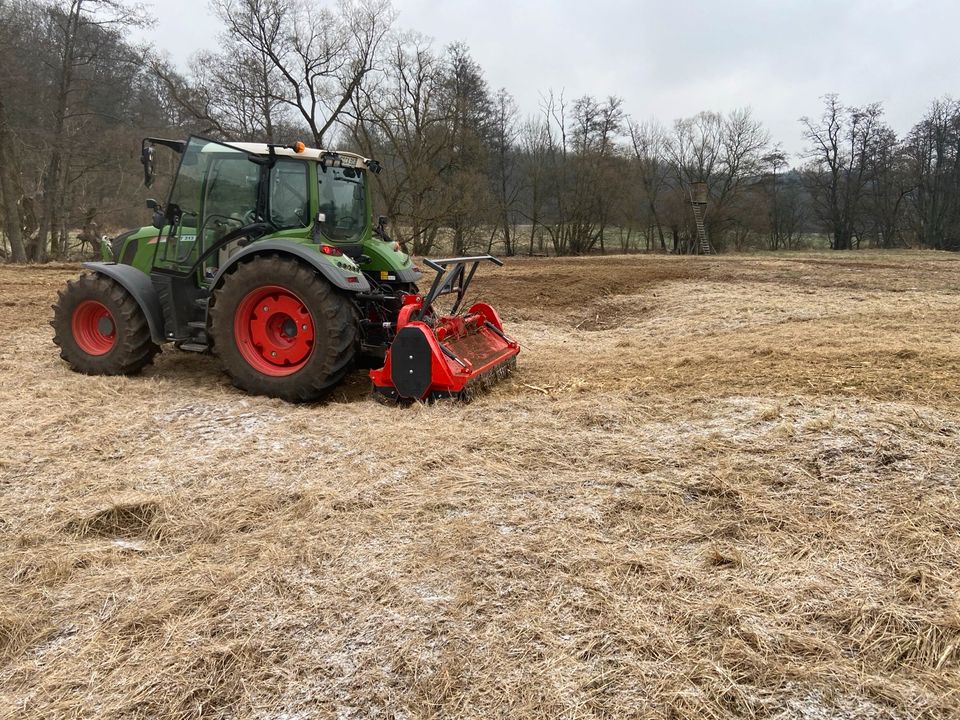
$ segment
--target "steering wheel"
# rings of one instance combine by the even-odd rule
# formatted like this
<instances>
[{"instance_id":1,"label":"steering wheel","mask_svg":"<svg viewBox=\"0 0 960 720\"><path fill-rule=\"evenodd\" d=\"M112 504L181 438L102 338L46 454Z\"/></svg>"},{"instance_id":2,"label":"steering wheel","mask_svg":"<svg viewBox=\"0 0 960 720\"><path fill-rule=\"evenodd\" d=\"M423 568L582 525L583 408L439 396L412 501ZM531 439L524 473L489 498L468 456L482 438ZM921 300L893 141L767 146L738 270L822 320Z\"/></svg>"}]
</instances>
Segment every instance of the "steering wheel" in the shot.
<instances>
[{"instance_id":1,"label":"steering wheel","mask_svg":"<svg viewBox=\"0 0 960 720\"><path fill-rule=\"evenodd\" d=\"M241 220L235 217L221 214L210 214L205 217L204 222L205 228L209 222L218 231L226 227L242 225Z\"/></svg>"}]
</instances>

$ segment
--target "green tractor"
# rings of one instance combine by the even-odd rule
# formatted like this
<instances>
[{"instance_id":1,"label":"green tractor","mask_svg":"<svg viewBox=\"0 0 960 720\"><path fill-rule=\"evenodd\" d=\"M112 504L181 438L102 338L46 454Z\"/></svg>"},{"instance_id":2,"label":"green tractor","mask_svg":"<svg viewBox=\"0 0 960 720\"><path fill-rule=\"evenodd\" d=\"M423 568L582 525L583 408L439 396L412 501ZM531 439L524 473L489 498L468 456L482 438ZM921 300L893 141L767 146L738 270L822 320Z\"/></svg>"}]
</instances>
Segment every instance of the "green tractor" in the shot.
<instances>
[{"instance_id":1,"label":"green tractor","mask_svg":"<svg viewBox=\"0 0 960 720\"><path fill-rule=\"evenodd\" d=\"M464 395L469 389L505 375L513 366L520 346L505 334L496 312L484 303L460 307L479 263L498 259L486 256L423 261L437 274L426 296L417 289L423 273L386 233L384 217L374 225L368 176L381 171L379 162L350 153L269 144L220 142L194 136L185 141L146 138L141 149L146 186L152 185L157 146L179 153L179 166L165 206L148 199L154 224L121 234L101 247L103 261L83 263L88 271L61 291L54 307L54 340L68 366L84 374L135 374L152 361L163 343L171 343L183 351L215 353L238 388L295 402L317 399L355 367L370 367L375 390L382 398L415 400ZM441 295L455 296L448 315L437 312L433 304Z\"/></svg>"}]
</instances>

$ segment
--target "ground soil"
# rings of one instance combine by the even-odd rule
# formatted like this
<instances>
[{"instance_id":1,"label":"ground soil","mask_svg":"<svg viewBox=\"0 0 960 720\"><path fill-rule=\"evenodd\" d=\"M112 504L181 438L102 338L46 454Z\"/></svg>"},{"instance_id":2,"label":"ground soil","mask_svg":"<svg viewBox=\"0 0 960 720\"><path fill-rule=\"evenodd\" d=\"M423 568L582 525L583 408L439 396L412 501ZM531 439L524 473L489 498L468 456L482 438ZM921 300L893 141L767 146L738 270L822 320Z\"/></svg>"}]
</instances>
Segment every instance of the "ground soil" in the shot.
<instances>
[{"instance_id":1,"label":"ground soil","mask_svg":"<svg viewBox=\"0 0 960 720\"><path fill-rule=\"evenodd\" d=\"M77 266L0 267L0 718L555 718L952 718L960 713L960 258L948 254L906 253L685 258L663 256L511 260L478 276L475 298L491 301L523 345L517 374L471 403L387 408L371 399L365 373L357 371L323 403L299 406L243 394L231 386L213 357L167 350L137 378L91 378L69 372L51 342L50 303Z\"/></svg>"}]
</instances>

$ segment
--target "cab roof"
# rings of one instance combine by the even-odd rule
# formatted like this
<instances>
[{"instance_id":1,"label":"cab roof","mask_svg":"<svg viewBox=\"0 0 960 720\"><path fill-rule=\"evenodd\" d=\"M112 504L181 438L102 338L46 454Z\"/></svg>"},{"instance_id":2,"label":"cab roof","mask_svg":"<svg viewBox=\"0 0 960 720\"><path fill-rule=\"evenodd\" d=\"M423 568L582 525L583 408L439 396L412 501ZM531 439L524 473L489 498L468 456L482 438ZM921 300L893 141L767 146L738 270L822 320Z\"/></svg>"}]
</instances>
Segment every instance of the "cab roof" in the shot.
<instances>
[{"instance_id":1,"label":"cab roof","mask_svg":"<svg viewBox=\"0 0 960 720\"><path fill-rule=\"evenodd\" d=\"M289 148L274 145L274 151L277 156L317 161L324 155L334 155L361 160L364 166L368 165L373 160L351 152L321 149L306 147L302 152L298 153ZM227 145L252 154L267 156L270 152L270 146L265 143L259 143L224 141L223 144Z\"/></svg>"}]
</instances>

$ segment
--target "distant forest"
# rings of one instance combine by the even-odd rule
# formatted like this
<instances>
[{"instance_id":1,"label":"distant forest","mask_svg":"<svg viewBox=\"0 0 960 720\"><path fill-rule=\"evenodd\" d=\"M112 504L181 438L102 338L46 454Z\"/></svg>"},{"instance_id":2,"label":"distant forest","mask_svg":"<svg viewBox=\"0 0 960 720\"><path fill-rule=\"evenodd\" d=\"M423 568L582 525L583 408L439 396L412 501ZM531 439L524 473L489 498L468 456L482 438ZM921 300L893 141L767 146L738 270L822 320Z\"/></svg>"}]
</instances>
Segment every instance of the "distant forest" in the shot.
<instances>
[{"instance_id":1,"label":"distant forest","mask_svg":"<svg viewBox=\"0 0 960 720\"><path fill-rule=\"evenodd\" d=\"M350 0L336 4L305 0L212 0L223 31L185 67L171 62L161 48L134 44L130 30L150 22L136 4L117 0L0 0L0 255L9 262L43 261L91 250L95 237L147 222L138 143L146 135L180 138L192 133L220 139L290 142L355 151L381 161L386 170L376 177L377 211L390 217L392 234L412 253L490 251L506 255L653 251L698 252L691 197L695 182L707 184L706 233L716 251L803 249L816 240L837 250L908 247L960 251L960 104L949 97L934 100L902 138L886 124L881 104L852 107L833 94L797 124L806 150L790 157L747 108L725 114L707 111L666 124L629 117L620 97L568 97L559 90L543 89L537 114L523 117L508 89L492 89L465 44L440 47L421 34L399 28L388 0Z\"/></svg>"}]
</instances>

